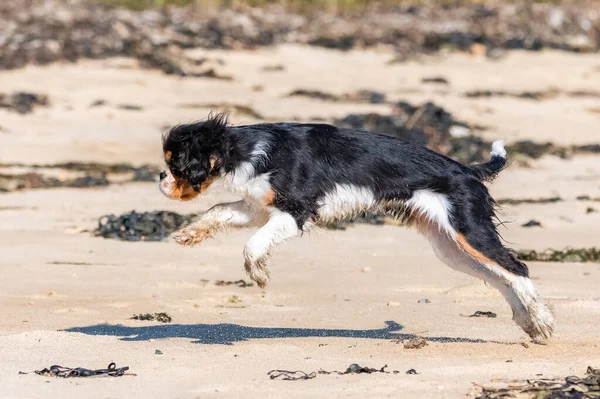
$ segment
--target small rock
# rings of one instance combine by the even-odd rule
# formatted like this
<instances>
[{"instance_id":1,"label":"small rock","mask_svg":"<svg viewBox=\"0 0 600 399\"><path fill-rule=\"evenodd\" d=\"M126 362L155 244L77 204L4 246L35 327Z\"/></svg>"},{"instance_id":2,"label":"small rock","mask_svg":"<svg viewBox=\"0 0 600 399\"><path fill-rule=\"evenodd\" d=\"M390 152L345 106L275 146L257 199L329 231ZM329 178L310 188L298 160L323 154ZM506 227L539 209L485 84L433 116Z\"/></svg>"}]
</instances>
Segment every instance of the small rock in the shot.
<instances>
[{"instance_id":1,"label":"small rock","mask_svg":"<svg viewBox=\"0 0 600 399\"><path fill-rule=\"evenodd\" d=\"M418 303L423 303L427 304L432 302L429 299L425 298L426 299L422 299L418 300Z\"/></svg>"},{"instance_id":2,"label":"small rock","mask_svg":"<svg viewBox=\"0 0 600 399\"><path fill-rule=\"evenodd\" d=\"M408 369L410 370L406 371L406 374L411 375L415 375L420 374L414 369Z\"/></svg>"},{"instance_id":3,"label":"small rock","mask_svg":"<svg viewBox=\"0 0 600 399\"><path fill-rule=\"evenodd\" d=\"M533 220L531 220L521 226L524 227L542 227L542 225L539 221Z\"/></svg>"},{"instance_id":4,"label":"small rock","mask_svg":"<svg viewBox=\"0 0 600 399\"><path fill-rule=\"evenodd\" d=\"M161 350L157 349L155 351L156 356L157 355L162 355L163 353Z\"/></svg>"},{"instance_id":5,"label":"small rock","mask_svg":"<svg viewBox=\"0 0 600 399\"><path fill-rule=\"evenodd\" d=\"M387 303L387 306L394 307L396 307L402 305L398 302L391 301Z\"/></svg>"}]
</instances>

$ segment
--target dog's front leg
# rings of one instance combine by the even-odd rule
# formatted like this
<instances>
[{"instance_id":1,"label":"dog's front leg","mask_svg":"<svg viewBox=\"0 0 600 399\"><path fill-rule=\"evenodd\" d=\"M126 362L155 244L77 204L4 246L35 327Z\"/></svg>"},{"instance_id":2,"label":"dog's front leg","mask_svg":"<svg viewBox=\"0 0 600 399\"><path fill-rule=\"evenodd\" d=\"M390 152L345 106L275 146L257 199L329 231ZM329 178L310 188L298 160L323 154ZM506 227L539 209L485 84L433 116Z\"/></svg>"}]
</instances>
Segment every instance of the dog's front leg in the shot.
<instances>
[{"instance_id":1,"label":"dog's front leg","mask_svg":"<svg viewBox=\"0 0 600 399\"><path fill-rule=\"evenodd\" d=\"M272 248L288 239L297 235L301 232L294 217L288 213L280 211L275 209L271 211L268 222L252 236L244 248L245 266L246 271L252 280L256 282L260 288L264 288L269 280L269 271L267 267L267 259Z\"/></svg>"},{"instance_id":2,"label":"dog's front leg","mask_svg":"<svg viewBox=\"0 0 600 399\"><path fill-rule=\"evenodd\" d=\"M198 219L175 235L176 242L182 245L194 245L199 243L208 238L212 238L217 234L222 231L232 227L244 227L258 225L264 225L267 220L268 216L267 212L259 207L242 200L237 202L220 204L214 206L202 215Z\"/></svg>"}]
</instances>

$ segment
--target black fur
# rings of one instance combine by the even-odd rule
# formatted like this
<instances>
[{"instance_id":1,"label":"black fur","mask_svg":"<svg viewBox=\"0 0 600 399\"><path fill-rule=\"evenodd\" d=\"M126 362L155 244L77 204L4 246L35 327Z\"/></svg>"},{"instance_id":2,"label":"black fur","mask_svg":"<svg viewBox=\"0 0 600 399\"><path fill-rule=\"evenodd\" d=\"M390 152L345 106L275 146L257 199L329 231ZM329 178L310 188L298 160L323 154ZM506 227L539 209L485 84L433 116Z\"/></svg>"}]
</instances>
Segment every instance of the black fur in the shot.
<instances>
[{"instance_id":1,"label":"black fur","mask_svg":"<svg viewBox=\"0 0 600 399\"><path fill-rule=\"evenodd\" d=\"M335 188L337 183L371 188L378 202L385 203L391 201L398 203L410 199L416 190L427 189L447 196L452 206L450 221L453 228L465 237L471 246L509 271L520 276L528 276L527 266L521 262L501 244L494 222L494 201L482 182L496 175L505 166L505 158L495 156L486 164L467 166L431 150L393 137L349 129L343 129L324 124L275 123L228 127L224 115L219 115L202 122L174 127L164 139L164 150L173 152L172 158L168 163L173 175L185 177L195 186L199 186L209 175L232 172L241 162L253 162L256 174L270 173L269 181L275 193L273 206L292 215L300 228L310 219L318 222L318 201ZM406 209L399 204L385 209L399 218L407 218ZM259 142L267 152L267 157L252 158L251 154ZM210 168L210 157L218 158L218 167Z\"/></svg>"},{"instance_id":2,"label":"black fur","mask_svg":"<svg viewBox=\"0 0 600 399\"><path fill-rule=\"evenodd\" d=\"M207 121L188 124L175 125L163 138L163 153L171 153L171 157L167 162L169 168L176 177L186 179L196 191L200 191L200 186L208 177L217 175L224 159L225 140L229 129L227 125L227 118L225 114L218 114L210 117ZM211 166L211 159L215 162Z\"/></svg>"}]
</instances>

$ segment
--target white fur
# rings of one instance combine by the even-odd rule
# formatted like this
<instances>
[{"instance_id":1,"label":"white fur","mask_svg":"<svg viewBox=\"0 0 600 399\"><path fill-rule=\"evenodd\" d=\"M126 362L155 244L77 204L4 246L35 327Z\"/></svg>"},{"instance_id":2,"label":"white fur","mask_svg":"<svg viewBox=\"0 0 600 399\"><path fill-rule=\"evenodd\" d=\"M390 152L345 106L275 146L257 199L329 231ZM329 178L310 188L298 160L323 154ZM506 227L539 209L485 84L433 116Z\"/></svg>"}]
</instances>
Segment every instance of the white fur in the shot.
<instances>
[{"instance_id":1,"label":"white fur","mask_svg":"<svg viewBox=\"0 0 600 399\"><path fill-rule=\"evenodd\" d=\"M267 256L270 249L275 245L279 244L292 237L300 233L295 219L288 213L277 210L273 210L270 215L267 223L262 227L251 237L246 246L246 250L249 259L254 260Z\"/></svg>"},{"instance_id":2,"label":"white fur","mask_svg":"<svg viewBox=\"0 0 600 399\"><path fill-rule=\"evenodd\" d=\"M440 231L443 231L453 238L456 234L450 223L451 205L448 199L445 195L428 190L418 190L413 193L413 196L405 204L414 212L419 212L430 221L437 225Z\"/></svg>"},{"instance_id":3,"label":"white fur","mask_svg":"<svg viewBox=\"0 0 600 399\"><path fill-rule=\"evenodd\" d=\"M270 251L274 246L282 243L288 239L298 235L300 232L295 219L289 214L275 209L271 211L268 222L255 233L250 239L244 248L245 266L247 272L252 280L256 282L261 287L265 286L269 278L269 270L268 272L266 261Z\"/></svg>"},{"instance_id":4,"label":"white fur","mask_svg":"<svg viewBox=\"0 0 600 399\"><path fill-rule=\"evenodd\" d=\"M491 156L493 157L497 156L498 157L506 158L507 154L507 153L504 147L504 140L497 140L492 143L492 147Z\"/></svg>"},{"instance_id":5,"label":"white fur","mask_svg":"<svg viewBox=\"0 0 600 399\"><path fill-rule=\"evenodd\" d=\"M266 173L261 175L255 176L255 169L251 162L243 162L228 176L226 177L225 184L226 188L232 192L254 200L262 200L271 190L271 186L269 182L269 177L270 173Z\"/></svg>"},{"instance_id":6,"label":"white fur","mask_svg":"<svg viewBox=\"0 0 600 399\"><path fill-rule=\"evenodd\" d=\"M341 219L354 216L362 211L368 210L376 205L375 198L373 193L369 188L356 186L347 184L337 184L334 190L323 197L317 203L319 207L318 212L319 217L323 220L332 220Z\"/></svg>"},{"instance_id":7,"label":"white fur","mask_svg":"<svg viewBox=\"0 0 600 399\"><path fill-rule=\"evenodd\" d=\"M250 155L252 160L256 162L266 162L268 159L269 144L266 142L262 141L257 143Z\"/></svg>"},{"instance_id":8,"label":"white fur","mask_svg":"<svg viewBox=\"0 0 600 399\"><path fill-rule=\"evenodd\" d=\"M170 197L172 194L171 189L172 185L175 181L174 177L169 169L167 169L166 171L165 169L166 177L159 182L159 188L160 190L165 196Z\"/></svg>"},{"instance_id":9,"label":"white fur","mask_svg":"<svg viewBox=\"0 0 600 399\"><path fill-rule=\"evenodd\" d=\"M423 232L430 242L437 257L452 268L483 280L501 292L508 302L513 312L513 320L535 341L541 342L552 335L553 328L553 316L538 296L532 282L528 277L516 276L497 265L483 263L470 256L448 235L440 234L438 230L431 226Z\"/></svg>"},{"instance_id":10,"label":"white fur","mask_svg":"<svg viewBox=\"0 0 600 399\"><path fill-rule=\"evenodd\" d=\"M236 202L219 204L214 206L201 216L199 220L193 223L191 227L220 225L224 227L243 227L253 225L257 223L265 224L266 218L266 212L253 204L242 200Z\"/></svg>"}]
</instances>

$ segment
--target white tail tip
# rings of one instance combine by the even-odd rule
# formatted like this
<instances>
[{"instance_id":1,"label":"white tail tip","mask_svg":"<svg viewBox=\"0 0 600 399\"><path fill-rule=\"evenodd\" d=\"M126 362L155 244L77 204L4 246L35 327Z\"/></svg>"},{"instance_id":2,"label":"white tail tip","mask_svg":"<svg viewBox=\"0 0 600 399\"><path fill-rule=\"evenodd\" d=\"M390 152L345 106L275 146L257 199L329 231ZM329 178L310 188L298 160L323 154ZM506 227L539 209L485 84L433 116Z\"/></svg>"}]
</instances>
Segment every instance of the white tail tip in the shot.
<instances>
[{"instance_id":1,"label":"white tail tip","mask_svg":"<svg viewBox=\"0 0 600 399\"><path fill-rule=\"evenodd\" d=\"M504 140L497 140L492 143L492 147L491 156L494 157L498 156L499 157L506 158L507 154L507 153L504 147Z\"/></svg>"}]
</instances>

